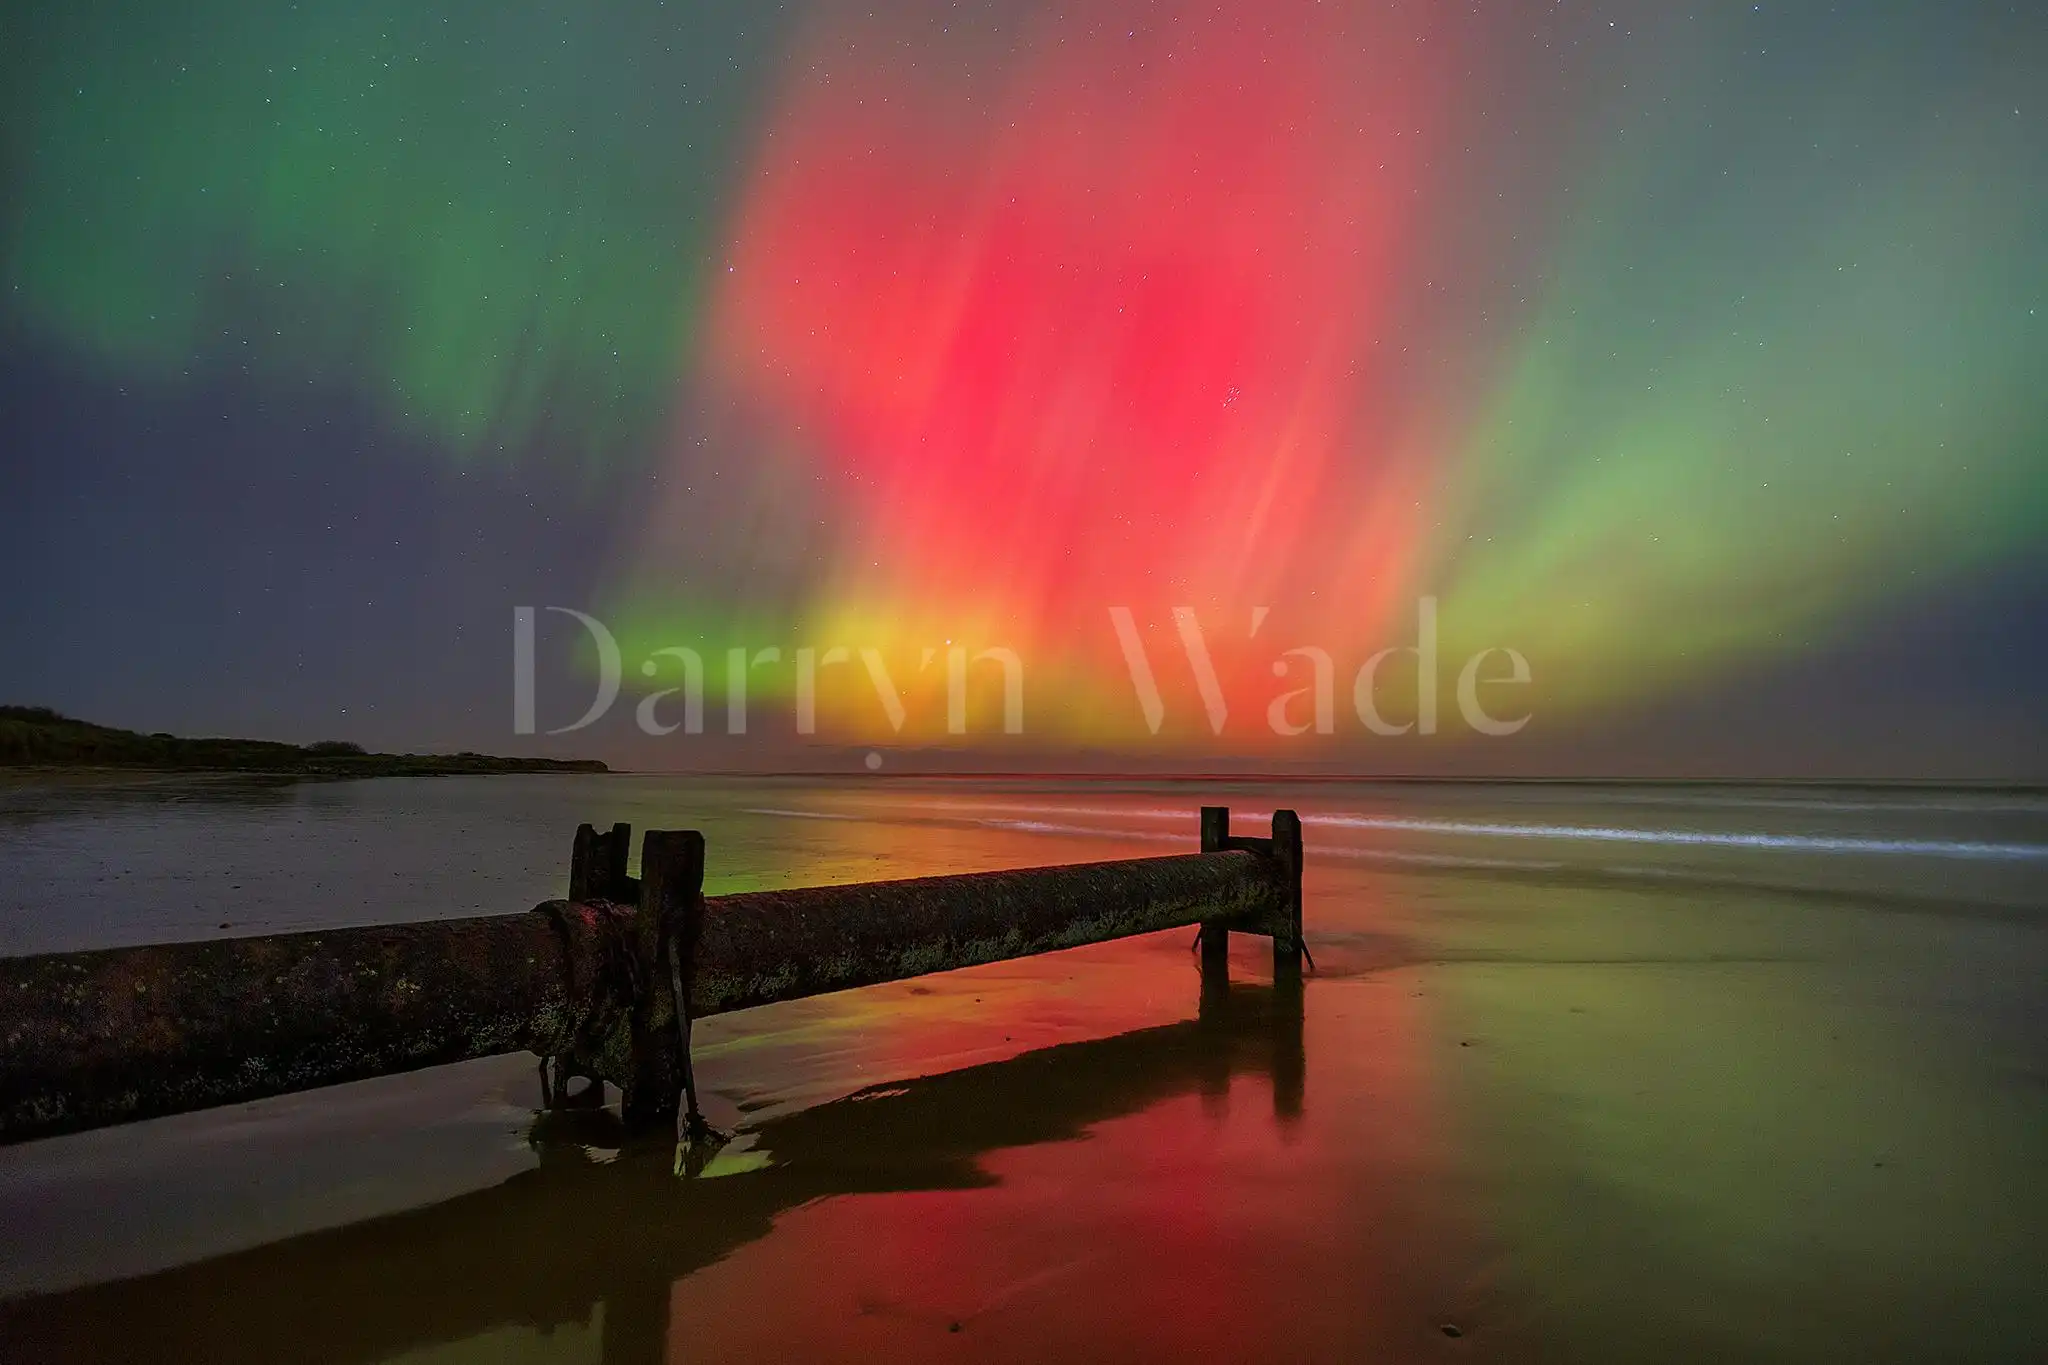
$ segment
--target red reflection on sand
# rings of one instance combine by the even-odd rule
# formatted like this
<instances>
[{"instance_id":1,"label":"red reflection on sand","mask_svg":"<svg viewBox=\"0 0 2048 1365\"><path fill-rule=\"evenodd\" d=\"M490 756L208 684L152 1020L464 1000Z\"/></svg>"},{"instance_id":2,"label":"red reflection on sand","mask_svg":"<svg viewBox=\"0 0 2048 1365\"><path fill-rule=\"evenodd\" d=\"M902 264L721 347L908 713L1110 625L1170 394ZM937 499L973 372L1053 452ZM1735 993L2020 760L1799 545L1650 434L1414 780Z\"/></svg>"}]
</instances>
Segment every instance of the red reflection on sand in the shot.
<instances>
[{"instance_id":1,"label":"red reflection on sand","mask_svg":"<svg viewBox=\"0 0 2048 1365\"><path fill-rule=\"evenodd\" d=\"M947 1157L889 1193L842 1193L781 1214L772 1234L677 1282L670 1297L670 1359L844 1359L1041 1361L1051 1359L1408 1359L1444 1347L1438 1324L1461 1317L1476 1278L1468 1227L1443 1198L1446 1152L1432 1088L1428 1026L1415 974L1396 968L1366 976L1333 945L1324 981L1310 980L1296 1031L1272 1028L1274 998L1241 954L1233 1014L1162 1027L1046 1050L991 1069L989 1088L946 1094L907 1146ZM1125 1009L1156 1015L1170 975L1193 997L1194 974L1132 946L1123 976L1088 972L1087 988L1114 996L1118 978L1129 984ZM960 1041L948 1023L901 1021L874 1045L914 1076L920 1043L944 1054ZM846 1155L846 1191L873 1187L880 1151ZM1009 997L998 1006L1010 1022L1031 1017L1034 1003ZM1079 954L1038 960L1041 988L1053 985L1052 966ZM1354 903L1346 920L1368 922L1372 908ZM970 1096L1007 1115L967 1111ZM977 1135L950 1141L950 1123ZM927 1085L970 1084L958 1073ZM983 1130L1014 1145L984 1145Z\"/></svg>"}]
</instances>

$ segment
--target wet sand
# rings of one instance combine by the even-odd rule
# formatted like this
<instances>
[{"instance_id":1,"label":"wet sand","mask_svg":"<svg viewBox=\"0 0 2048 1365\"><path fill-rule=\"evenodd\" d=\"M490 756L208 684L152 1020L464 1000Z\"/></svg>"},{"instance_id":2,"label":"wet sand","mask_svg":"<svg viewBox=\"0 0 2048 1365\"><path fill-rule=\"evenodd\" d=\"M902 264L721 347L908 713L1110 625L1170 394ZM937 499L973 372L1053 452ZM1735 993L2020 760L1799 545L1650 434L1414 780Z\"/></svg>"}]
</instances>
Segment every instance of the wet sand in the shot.
<instances>
[{"instance_id":1,"label":"wet sand","mask_svg":"<svg viewBox=\"0 0 2048 1365\"><path fill-rule=\"evenodd\" d=\"M1413 872L1325 846L1311 823L1307 922L1317 967L1298 996L1273 990L1259 944L1238 939L1229 990L1205 989L1183 934L1130 941L706 1021L699 1066L713 1120L741 1134L697 1180L677 1181L666 1146L622 1150L600 1117L556 1115L534 1130L538 1088L528 1059L490 1061L0 1151L0 1359L319 1361L905 1359L2020 1360L2042 1358L2048 1319L2035 1291L2048 1267L2048 932L2028 901L2039 869L1800 863L1766 879L1727 864L1663 863L1649 880L1580 857L1559 868L1495 866L1504 835ZM1205 796L1031 794L1070 813L938 824L835 791L651 792L626 784L625 814L644 826L677 803L708 806L715 876L828 880L1165 852L1147 809ZM414 798L392 793L396 808L258 807L268 819L371 842ZM32 860L93 826L60 809L0 837L0 866ZM446 814L481 840L507 821L495 805ZM12 937L58 947L64 931L15 911ZM317 912L256 900L235 913L244 922ZM2005 811L1997 836L2030 840L2029 812ZM1442 832L1382 852L1443 854ZM562 813L520 806L515 835ZM128 836L154 848L172 840L162 823ZM1610 828L1614 813L1580 811L1566 823ZM1226 794L1246 810L1272 794Z\"/></svg>"}]
</instances>

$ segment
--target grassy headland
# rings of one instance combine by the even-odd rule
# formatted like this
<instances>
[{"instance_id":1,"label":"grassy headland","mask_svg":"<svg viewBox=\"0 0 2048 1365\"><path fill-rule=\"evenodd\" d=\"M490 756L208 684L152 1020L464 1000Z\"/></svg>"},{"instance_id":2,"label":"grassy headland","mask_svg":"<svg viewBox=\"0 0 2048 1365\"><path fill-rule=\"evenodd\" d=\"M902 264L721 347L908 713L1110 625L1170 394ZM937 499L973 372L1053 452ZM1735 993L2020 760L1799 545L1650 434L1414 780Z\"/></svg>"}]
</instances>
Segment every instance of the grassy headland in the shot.
<instances>
[{"instance_id":1,"label":"grassy headland","mask_svg":"<svg viewBox=\"0 0 2048 1365\"><path fill-rule=\"evenodd\" d=\"M327 741L304 746L268 741L223 738L185 738L162 733L148 734L81 721L44 707L0 706L0 767L109 768L169 771L278 773L325 777L559 772L602 773L609 769L600 761L501 757L468 752L453 754L372 754L348 741Z\"/></svg>"}]
</instances>

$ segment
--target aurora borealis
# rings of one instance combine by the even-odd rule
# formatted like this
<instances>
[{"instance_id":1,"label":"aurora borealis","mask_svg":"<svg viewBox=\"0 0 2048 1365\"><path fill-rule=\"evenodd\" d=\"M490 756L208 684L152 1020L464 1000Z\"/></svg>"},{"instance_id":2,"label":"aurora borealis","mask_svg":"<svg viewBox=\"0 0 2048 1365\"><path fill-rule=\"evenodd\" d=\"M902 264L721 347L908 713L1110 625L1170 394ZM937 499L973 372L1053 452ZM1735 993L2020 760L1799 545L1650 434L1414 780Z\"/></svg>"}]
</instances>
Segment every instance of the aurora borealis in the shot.
<instances>
[{"instance_id":1,"label":"aurora borealis","mask_svg":"<svg viewBox=\"0 0 2048 1365\"><path fill-rule=\"evenodd\" d=\"M943 744L943 672L922 651L1003 646L1025 661L1032 744L1137 763L1236 755L1422 771L1432 754L1379 747L1349 713L1351 676L1375 650L1414 642L1419 598L1437 603L1442 713L1466 656L1511 646L1530 662L1527 734L1481 741L1447 719L1440 762L1463 771L1611 768L1615 726L1643 741L1636 768L1680 773L1768 759L1785 733L1821 739L1794 772L1853 756L1871 772L2038 773L2041 537L2048 500L2048 141L2031 87L2048 47L2022 6L1153 3L840 6L428 4L43 8L7 19L0 237L12 579L38 585L7 617L7 691L140 724L504 747L510 607L557 602L611 622L633 667L657 647L724 650L780 648L751 685L785 705L796 647L875 652L911 717L898 729L857 662L825 671L818 742ZM1337 733L1278 737L1266 723L1283 650L1310 645L1335 660ZM1110 622L1126 606L1151 645L1168 719L1151 735ZM1231 719L1216 734L1175 630L1176 607L1197 613ZM630 763L690 767L689 737L649 745L624 717L588 740ZM1387 712L1414 711L1391 664Z\"/></svg>"}]
</instances>

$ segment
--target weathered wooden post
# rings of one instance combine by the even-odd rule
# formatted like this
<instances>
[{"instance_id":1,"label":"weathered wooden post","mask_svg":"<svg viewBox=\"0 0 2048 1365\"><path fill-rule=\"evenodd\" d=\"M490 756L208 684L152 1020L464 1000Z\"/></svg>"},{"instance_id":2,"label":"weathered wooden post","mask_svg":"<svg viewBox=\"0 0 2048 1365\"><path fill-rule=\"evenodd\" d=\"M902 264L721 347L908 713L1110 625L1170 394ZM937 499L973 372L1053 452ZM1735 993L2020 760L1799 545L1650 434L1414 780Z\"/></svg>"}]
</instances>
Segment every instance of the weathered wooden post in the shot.
<instances>
[{"instance_id":1,"label":"weathered wooden post","mask_svg":"<svg viewBox=\"0 0 2048 1365\"><path fill-rule=\"evenodd\" d=\"M699 831L649 831L644 835L639 905L633 921L634 960L646 970L634 1000L629 1078L622 1088L621 1117L629 1126L646 1127L675 1121L685 1091L688 1068L687 968L701 919L705 840ZM696 1110L694 1093L690 1095L692 1114Z\"/></svg>"},{"instance_id":2,"label":"weathered wooden post","mask_svg":"<svg viewBox=\"0 0 2048 1365\"><path fill-rule=\"evenodd\" d=\"M1201 967L1204 979L1227 980L1229 930L1222 924L1205 922L1198 931L1201 950ZM1227 807L1205 806L1200 809L1200 851L1206 854L1223 852L1229 844L1229 811Z\"/></svg>"},{"instance_id":3,"label":"weathered wooden post","mask_svg":"<svg viewBox=\"0 0 2048 1365\"><path fill-rule=\"evenodd\" d=\"M1297 813L1289 808L1274 811L1272 821L1271 850L1286 874L1288 904L1283 924L1275 927L1272 938L1276 979L1284 973L1299 977L1303 954L1303 904L1302 900L1303 842L1301 822Z\"/></svg>"},{"instance_id":4,"label":"weathered wooden post","mask_svg":"<svg viewBox=\"0 0 2048 1365\"><path fill-rule=\"evenodd\" d=\"M1204 854L1242 849L1272 858L1281 871L1283 904L1234 926L1244 930L1272 936L1275 971L1299 973L1303 955L1302 900L1303 838L1299 815L1291 809L1276 810L1272 817L1272 834L1268 837L1231 835L1228 807L1201 807L1201 847ZM1227 928L1224 921L1205 922L1201 931L1204 970L1227 965Z\"/></svg>"},{"instance_id":5,"label":"weathered wooden post","mask_svg":"<svg viewBox=\"0 0 2048 1365\"><path fill-rule=\"evenodd\" d=\"M631 825L621 822L614 825L609 833L601 834L590 824L579 825L572 851L567 900L575 905L603 902L634 904L637 896L637 886L627 871L630 851Z\"/></svg>"},{"instance_id":6,"label":"weathered wooden post","mask_svg":"<svg viewBox=\"0 0 2048 1365\"><path fill-rule=\"evenodd\" d=\"M568 898L562 914L573 916L572 906L631 906L638 903L638 882L627 874L632 826L622 822L601 834L590 824L579 825L574 836L568 881ZM558 1056L543 1055L538 1068L543 1104L550 1108L578 1108L602 1105L604 1081L598 1073L579 1063L571 1051ZM578 1078L587 1082L586 1089L572 1094L569 1084ZM604 917L594 911L592 921Z\"/></svg>"}]
</instances>

